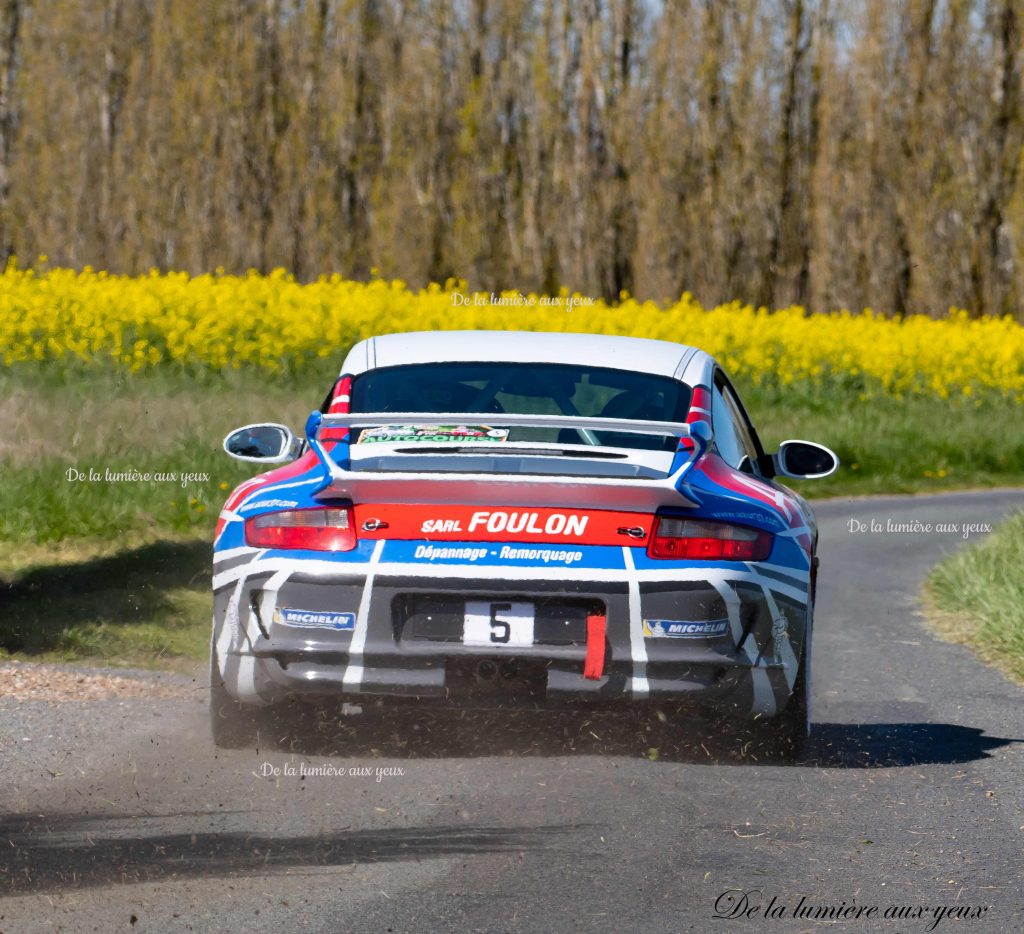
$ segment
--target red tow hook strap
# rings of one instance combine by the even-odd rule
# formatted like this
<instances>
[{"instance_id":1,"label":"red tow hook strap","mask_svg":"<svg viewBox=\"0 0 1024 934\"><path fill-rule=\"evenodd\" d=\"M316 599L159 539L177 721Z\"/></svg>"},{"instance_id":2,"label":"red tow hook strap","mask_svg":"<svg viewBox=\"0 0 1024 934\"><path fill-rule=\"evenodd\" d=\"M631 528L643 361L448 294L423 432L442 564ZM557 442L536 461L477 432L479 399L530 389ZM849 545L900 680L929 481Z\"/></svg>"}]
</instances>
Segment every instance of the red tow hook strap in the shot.
<instances>
[{"instance_id":1,"label":"red tow hook strap","mask_svg":"<svg viewBox=\"0 0 1024 934\"><path fill-rule=\"evenodd\" d=\"M606 617L599 615L588 615L587 620L587 648L583 675L586 679L600 680L603 674L605 655Z\"/></svg>"}]
</instances>

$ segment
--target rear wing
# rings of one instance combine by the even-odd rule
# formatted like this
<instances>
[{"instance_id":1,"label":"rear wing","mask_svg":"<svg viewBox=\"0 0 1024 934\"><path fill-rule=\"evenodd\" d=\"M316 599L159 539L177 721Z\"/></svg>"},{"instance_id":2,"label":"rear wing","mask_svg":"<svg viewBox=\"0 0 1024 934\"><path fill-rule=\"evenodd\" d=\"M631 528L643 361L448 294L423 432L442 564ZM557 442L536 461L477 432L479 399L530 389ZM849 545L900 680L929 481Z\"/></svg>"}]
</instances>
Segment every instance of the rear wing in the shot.
<instances>
[{"instance_id":1,"label":"rear wing","mask_svg":"<svg viewBox=\"0 0 1024 934\"><path fill-rule=\"evenodd\" d=\"M314 496L350 498L353 502L428 504L465 503L649 510L668 505L691 506L700 504L685 478L711 445L712 435L710 424L556 415L530 415L498 413L408 413L404 412L325 414L315 410L306 423L306 440L323 467L324 477ZM493 440L442 443L397 441L350 445L348 440L337 441L329 452L319 436L322 429L356 429L389 426L479 425L483 420L504 428L524 427L574 430L585 440L575 443ZM653 452L601 445L592 433L597 431L690 439L692 449L662 454L669 467L657 470L638 461ZM387 469L380 469L381 460L387 461Z\"/></svg>"}]
</instances>

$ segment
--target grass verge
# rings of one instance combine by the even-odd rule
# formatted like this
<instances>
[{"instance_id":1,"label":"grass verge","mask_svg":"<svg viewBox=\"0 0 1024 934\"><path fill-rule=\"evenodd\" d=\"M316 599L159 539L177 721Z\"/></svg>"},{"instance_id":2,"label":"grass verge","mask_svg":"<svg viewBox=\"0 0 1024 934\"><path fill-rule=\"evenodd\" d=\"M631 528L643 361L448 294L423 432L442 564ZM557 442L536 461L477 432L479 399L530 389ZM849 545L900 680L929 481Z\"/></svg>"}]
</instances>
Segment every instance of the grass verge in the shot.
<instances>
[{"instance_id":1,"label":"grass verge","mask_svg":"<svg viewBox=\"0 0 1024 934\"><path fill-rule=\"evenodd\" d=\"M208 653L210 626L210 545L204 538L159 541L128 548L83 548L75 555L64 553L60 558L10 577L3 595L3 620L0 624L0 656L41 661L101 661L106 665L191 671Z\"/></svg>"},{"instance_id":2,"label":"grass verge","mask_svg":"<svg viewBox=\"0 0 1024 934\"><path fill-rule=\"evenodd\" d=\"M987 539L975 547L951 556L932 572L925 584L925 602L928 619L937 634L948 641L968 646L984 661L998 668L1018 683L1024 686L1024 511L1016 515L1001 526Z\"/></svg>"}]
</instances>

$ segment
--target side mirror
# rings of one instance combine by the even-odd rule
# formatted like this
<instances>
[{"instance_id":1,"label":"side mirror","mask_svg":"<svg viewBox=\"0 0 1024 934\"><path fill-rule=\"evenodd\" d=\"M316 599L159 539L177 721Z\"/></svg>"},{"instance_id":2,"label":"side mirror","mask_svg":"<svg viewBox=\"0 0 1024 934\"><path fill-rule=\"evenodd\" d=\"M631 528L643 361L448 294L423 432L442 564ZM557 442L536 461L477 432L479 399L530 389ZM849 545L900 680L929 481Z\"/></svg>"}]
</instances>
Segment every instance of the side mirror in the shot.
<instances>
[{"instance_id":1,"label":"side mirror","mask_svg":"<svg viewBox=\"0 0 1024 934\"><path fill-rule=\"evenodd\" d=\"M781 444L777 453L771 457L777 475L798 479L816 479L829 476L838 469L840 462L836 454L825 446L811 442L799 440L787 440Z\"/></svg>"},{"instance_id":2,"label":"side mirror","mask_svg":"<svg viewBox=\"0 0 1024 934\"><path fill-rule=\"evenodd\" d=\"M301 449L301 443L287 426L274 423L263 423L244 426L232 432L225 437L223 447L226 453L233 458L241 461L269 463L282 463L295 459Z\"/></svg>"}]
</instances>

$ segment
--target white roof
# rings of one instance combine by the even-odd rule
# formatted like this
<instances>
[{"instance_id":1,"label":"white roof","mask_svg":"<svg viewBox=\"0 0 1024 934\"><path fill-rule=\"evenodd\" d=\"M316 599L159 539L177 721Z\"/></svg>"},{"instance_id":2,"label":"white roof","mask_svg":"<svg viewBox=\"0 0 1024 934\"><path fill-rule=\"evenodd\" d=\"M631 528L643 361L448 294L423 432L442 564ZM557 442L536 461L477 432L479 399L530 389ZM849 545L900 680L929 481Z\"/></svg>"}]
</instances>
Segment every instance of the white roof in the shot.
<instances>
[{"instance_id":1,"label":"white roof","mask_svg":"<svg viewBox=\"0 0 1024 934\"><path fill-rule=\"evenodd\" d=\"M370 338L354 345L341 368L343 373L357 374L373 368L436 362L493 362L554 363L598 366L668 376L680 376L686 363L697 351L690 347L666 341L621 336L550 332L493 331L474 330L470 331L433 331L398 333Z\"/></svg>"}]
</instances>

